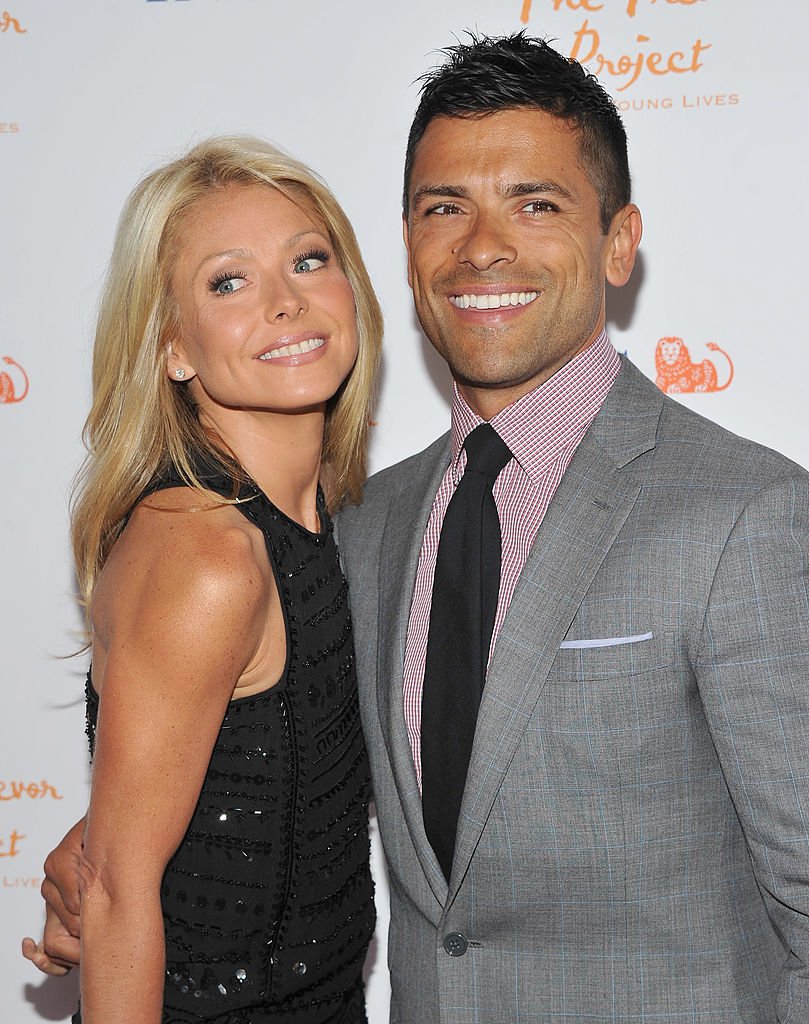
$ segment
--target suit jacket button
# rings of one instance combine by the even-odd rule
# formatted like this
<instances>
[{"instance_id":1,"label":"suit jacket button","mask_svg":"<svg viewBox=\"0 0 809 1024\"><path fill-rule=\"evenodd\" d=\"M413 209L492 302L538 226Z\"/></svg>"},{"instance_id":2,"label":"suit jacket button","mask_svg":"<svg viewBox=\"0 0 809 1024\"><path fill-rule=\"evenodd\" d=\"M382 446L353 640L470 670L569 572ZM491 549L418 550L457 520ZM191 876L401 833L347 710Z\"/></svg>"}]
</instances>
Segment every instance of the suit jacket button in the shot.
<instances>
[{"instance_id":1,"label":"suit jacket button","mask_svg":"<svg viewBox=\"0 0 809 1024\"><path fill-rule=\"evenodd\" d=\"M451 932L444 937L443 946L448 955L455 957L463 956L466 952L469 945L463 934L456 932Z\"/></svg>"}]
</instances>

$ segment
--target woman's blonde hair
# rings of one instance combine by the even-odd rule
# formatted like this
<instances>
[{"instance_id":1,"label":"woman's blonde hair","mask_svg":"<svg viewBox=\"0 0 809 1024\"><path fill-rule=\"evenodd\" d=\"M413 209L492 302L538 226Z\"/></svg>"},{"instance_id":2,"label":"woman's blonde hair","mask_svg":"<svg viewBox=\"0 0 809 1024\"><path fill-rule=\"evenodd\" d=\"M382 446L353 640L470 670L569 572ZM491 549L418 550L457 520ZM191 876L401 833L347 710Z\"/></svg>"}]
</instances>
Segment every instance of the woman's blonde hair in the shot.
<instances>
[{"instance_id":1,"label":"woman's blonde hair","mask_svg":"<svg viewBox=\"0 0 809 1024\"><path fill-rule=\"evenodd\" d=\"M170 290L170 271L180 223L191 207L212 191L234 185L264 185L278 190L324 222L339 261L353 288L358 326L359 351L354 369L327 407L323 457L323 483L330 509L357 498L365 475L365 449L382 333L382 316L349 221L331 192L311 170L264 140L238 136L213 138L195 146L184 156L151 173L132 192L121 215L99 311L93 357L93 401L83 435L88 454L76 483L72 508L72 542L81 597L88 608L96 580L133 506L153 479L173 463L191 487L206 490L194 471L191 453L201 452L238 474L239 469L200 425L187 385L169 381L166 366L167 350L178 326L177 307Z\"/></svg>"}]
</instances>

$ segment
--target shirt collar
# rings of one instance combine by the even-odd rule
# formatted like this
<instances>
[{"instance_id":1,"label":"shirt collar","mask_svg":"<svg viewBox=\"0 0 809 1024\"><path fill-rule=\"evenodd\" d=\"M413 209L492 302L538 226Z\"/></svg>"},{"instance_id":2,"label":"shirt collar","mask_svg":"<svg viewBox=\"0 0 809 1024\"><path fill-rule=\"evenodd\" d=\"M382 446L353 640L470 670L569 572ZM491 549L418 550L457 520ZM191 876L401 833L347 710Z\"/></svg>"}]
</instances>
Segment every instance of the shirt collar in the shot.
<instances>
[{"instance_id":1,"label":"shirt collar","mask_svg":"<svg viewBox=\"0 0 809 1024\"><path fill-rule=\"evenodd\" d=\"M620 369L620 358L604 329L596 339L545 382L502 410L490 422L508 446L518 463L534 484L538 485L554 461L569 447L576 447L598 412ZM453 478L457 484L465 465L464 441L470 432L483 421L470 407L453 383L451 443Z\"/></svg>"}]
</instances>

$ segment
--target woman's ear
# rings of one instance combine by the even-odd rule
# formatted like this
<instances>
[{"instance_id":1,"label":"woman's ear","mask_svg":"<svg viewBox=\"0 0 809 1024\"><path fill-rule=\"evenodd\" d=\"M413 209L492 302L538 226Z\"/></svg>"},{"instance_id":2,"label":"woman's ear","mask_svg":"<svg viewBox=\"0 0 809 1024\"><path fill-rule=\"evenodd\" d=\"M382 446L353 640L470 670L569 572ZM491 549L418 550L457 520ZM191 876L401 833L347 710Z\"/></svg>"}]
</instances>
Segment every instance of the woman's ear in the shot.
<instances>
[{"instance_id":1,"label":"woman's ear","mask_svg":"<svg viewBox=\"0 0 809 1024\"><path fill-rule=\"evenodd\" d=\"M182 382L190 380L196 375L196 371L191 367L189 363L183 356L181 352L175 351L176 346L171 343L169 343L166 349L166 366L169 379L176 382Z\"/></svg>"}]
</instances>

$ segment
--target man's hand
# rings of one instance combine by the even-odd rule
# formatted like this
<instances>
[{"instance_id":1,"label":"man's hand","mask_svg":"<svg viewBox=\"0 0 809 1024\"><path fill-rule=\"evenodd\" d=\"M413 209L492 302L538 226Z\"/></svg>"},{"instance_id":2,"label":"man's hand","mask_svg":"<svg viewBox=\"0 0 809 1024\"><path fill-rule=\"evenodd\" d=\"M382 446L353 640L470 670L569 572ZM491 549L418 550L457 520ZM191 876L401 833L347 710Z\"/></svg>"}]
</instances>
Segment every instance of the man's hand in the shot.
<instances>
[{"instance_id":1,"label":"man's hand","mask_svg":"<svg viewBox=\"0 0 809 1024\"><path fill-rule=\"evenodd\" d=\"M31 938L24 938L22 945L23 956L32 961L39 970L50 975L62 975L79 962L79 898L78 872L82 850L82 840L85 822L83 818L65 836L61 842L48 856L44 864L45 878L40 891L46 902L46 922L42 940L38 943Z\"/></svg>"}]
</instances>

